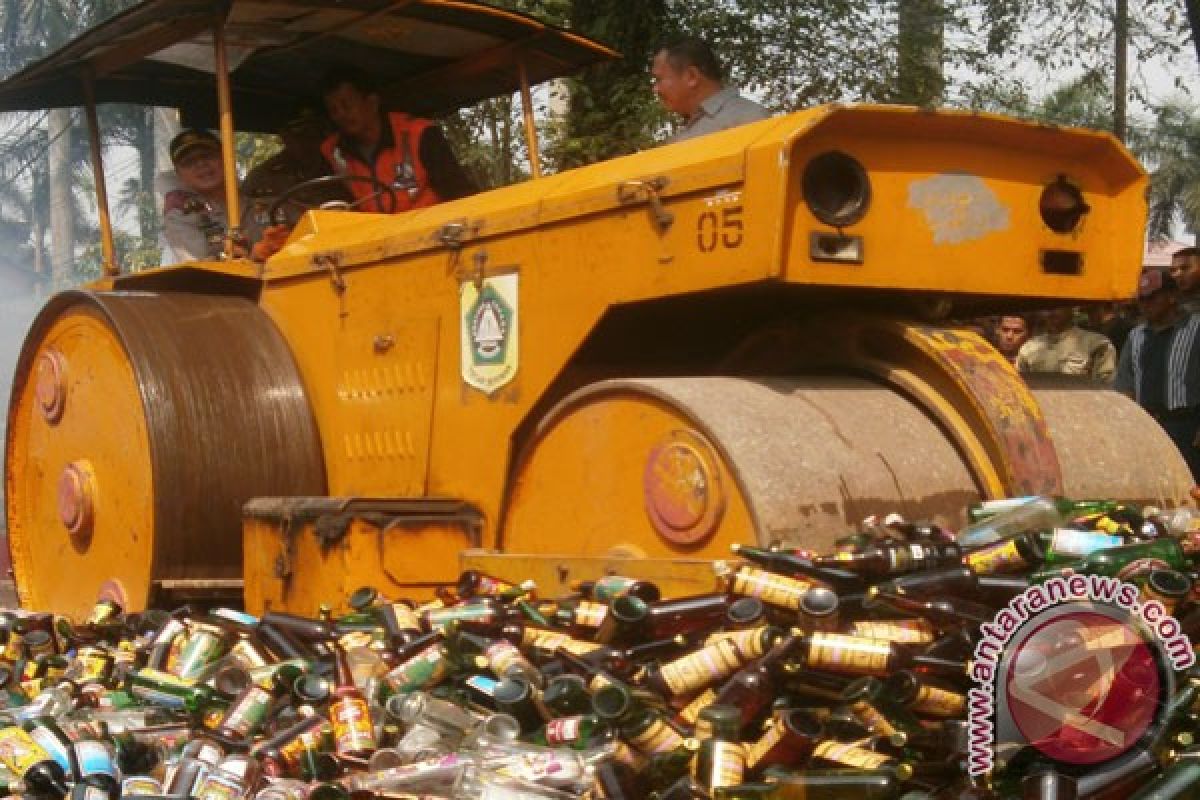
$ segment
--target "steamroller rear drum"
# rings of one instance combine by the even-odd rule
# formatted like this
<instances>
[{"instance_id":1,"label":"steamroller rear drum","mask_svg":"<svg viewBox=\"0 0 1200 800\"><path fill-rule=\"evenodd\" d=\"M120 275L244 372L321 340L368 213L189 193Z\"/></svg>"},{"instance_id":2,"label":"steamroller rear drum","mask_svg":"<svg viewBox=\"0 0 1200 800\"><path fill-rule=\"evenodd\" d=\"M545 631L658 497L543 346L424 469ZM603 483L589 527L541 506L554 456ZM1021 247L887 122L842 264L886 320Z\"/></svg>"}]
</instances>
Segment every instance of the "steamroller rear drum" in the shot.
<instances>
[{"instance_id":1,"label":"steamroller rear drum","mask_svg":"<svg viewBox=\"0 0 1200 800\"><path fill-rule=\"evenodd\" d=\"M911 519L927 519L956 529L965 522L965 506L988 495L947 425L938 422L953 408L928 409L896 388L852 376L799 376L790 378L701 377L613 380L586 386L549 411L518 458L501 535L501 548L508 552L644 558L726 558L732 543L764 545L774 541L824 551L866 516L898 512ZM1093 386L1050 387L1040 381L1032 393L1049 414L1045 435L1061 454L1061 482L1071 497L1109 496L1167 507L1186 503L1191 482L1181 456L1155 422L1129 399L1113 391Z\"/></svg>"},{"instance_id":2,"label":"steamroller rear drum","mask_svg":"<svg viewBox=\"0 0 1200 800\"><path fill-rule=\"evenodd\" d=\"M241 576L241 506L253 496L325 494L324 464L317 429L291 353L274 324L257 306L245 298L173 293L71 291L55 296L33 323L19 358L9 411L5 457L9 543L18 595L23 606L83 616L100 595L110 596L132 610L143 609L161 587L237 586Z\"/></svg>"}]
</instances>

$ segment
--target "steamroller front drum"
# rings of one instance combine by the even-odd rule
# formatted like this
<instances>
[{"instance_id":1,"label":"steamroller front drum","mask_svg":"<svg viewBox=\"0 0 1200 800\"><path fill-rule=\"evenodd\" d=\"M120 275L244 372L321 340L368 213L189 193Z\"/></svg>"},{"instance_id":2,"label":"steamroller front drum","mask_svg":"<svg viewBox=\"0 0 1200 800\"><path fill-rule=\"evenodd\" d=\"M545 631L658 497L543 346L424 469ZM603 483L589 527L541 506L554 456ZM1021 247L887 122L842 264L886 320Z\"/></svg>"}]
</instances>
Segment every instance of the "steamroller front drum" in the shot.
<instances>
[{"instance_id":1,"label":"steamroller front drum","mask_svg":"<svg viewBox=\"0 0 1200 800\"><path fill-rule=\"evenodd\" d=\"M19 360L9 410L5 457L9 543L19 598L23 606L84 616L100 595L110 596L132 611L144 608L161 582L232 582L241 575L240 508L251 496L323 494L325 482L320 447L312 415L287 345L268 318L250 300L187 294L67 292L52 299L32 325Z\"/></svg>"}]
</instances>

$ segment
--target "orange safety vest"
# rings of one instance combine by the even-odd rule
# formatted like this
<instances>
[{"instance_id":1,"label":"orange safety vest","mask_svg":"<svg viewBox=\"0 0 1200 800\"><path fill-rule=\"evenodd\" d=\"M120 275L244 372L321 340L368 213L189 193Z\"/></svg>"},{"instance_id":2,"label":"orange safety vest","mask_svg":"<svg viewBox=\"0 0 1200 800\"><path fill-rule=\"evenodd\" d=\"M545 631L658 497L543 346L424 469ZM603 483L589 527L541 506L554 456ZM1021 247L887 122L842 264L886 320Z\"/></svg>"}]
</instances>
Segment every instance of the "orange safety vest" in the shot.
<instances>
[{"instance_id":1,"label":"orange safety vest","mask_svg":"<svg viewBox=\"0 0 1200 800\"><path fill-rule=\"evenodd\" d=\"M443 200L431 187L426 169L419 157L419 147L421 136L433 123L427 119L417 118L398 112L390 112L386 116L392 138L392 146L380 148L371 166L349 148L342 146L339 134L333 134L322 143L321 151L336 173L342 175L373 176L383 183L393 188L396 200L395 213L435 205ZM351 181L346 184L362 210L382 213L388 211L388 200L378 196L368 200L377 190L367 181Z\"/></svg>"}]
</instances>

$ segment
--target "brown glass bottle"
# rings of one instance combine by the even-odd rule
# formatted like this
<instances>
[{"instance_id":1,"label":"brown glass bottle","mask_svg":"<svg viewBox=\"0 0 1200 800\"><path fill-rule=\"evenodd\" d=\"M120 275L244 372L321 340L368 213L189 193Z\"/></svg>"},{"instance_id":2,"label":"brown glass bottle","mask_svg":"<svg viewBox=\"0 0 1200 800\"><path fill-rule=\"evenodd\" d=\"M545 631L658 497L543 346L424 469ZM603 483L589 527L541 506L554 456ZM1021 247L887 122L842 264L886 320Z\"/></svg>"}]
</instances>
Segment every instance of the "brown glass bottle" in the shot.
<instances>
[{"instance_id":1,"label":"brown glass bottle","mask_svg":"<svg viewBox=\"0 0 1200 800\"><path fill-rule=\"evenodd\" d=\"M331 702L327 712L334 731L336 753L340 757L367 757L377 748L370 710L366 701L356 684L345 651L339 646L335 646L335 683Z\"/></svg>"},{"instance_id":2,"label":"brown glass bottle","mask_svg":"<svg viewBox=\"0 0 1200 800\"><path fill-rule=\"evenodd\" d=\"M816 566L844 569L866 577L882 578L946 566L958 562L962 555L958 544L950 543L919 542L915 543L898 543L874 544L849 553L839 553L833 556L823 556L812 559Z\"/></svg>"},{"instance_id":3,"label":"brown glass bottle","mask_svg":"<svg viewBox=\"0 0 1200 800\"><path fill-rule=\"evenodd\" d=\"M762 736L747 747L747 766L756 772L774 765L783 765L805 763L816 744L823 736L823 727L819 719L810 712L799 709L786 709L777 714L767 725Z\"/></svg>"}]
</instances>

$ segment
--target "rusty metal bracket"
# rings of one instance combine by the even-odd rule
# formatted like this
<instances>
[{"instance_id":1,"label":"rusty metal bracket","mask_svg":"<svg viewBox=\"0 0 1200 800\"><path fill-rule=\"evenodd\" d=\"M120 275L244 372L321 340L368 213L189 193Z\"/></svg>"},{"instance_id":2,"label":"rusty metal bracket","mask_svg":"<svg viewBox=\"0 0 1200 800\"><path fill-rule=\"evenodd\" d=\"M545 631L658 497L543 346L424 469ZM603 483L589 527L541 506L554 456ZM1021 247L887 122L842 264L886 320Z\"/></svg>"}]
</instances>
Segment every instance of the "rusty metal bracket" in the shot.
<instances>
[{"instance_id":1,"label":"rusty metal bracket","mask_svg":"<svg viewBox=\"0 0 1200 800\"><path fill-rule=\"evenodd\" d=\"M313 266L327 270L330 276L330 281L336 293L340 295L346 291L346 284L340 270L341 253L337 252L328 252L315 254L312 259Z\"/></svg>"},{"instance_id":2,"label":"rusty metal bracket","mask_svg":"<svg viewBox=\"0 0 1200 800\"><path fill-rule=\"evenodd\" d=\"M660 233L665 233L674 222L674 214L666 209L660 195L669 183L669 179L663 175L654 178L623 181L617 185L617 199L620 204L627 205L643 202L648 204L656 227Z\"/></svg>"}]
</instances>

